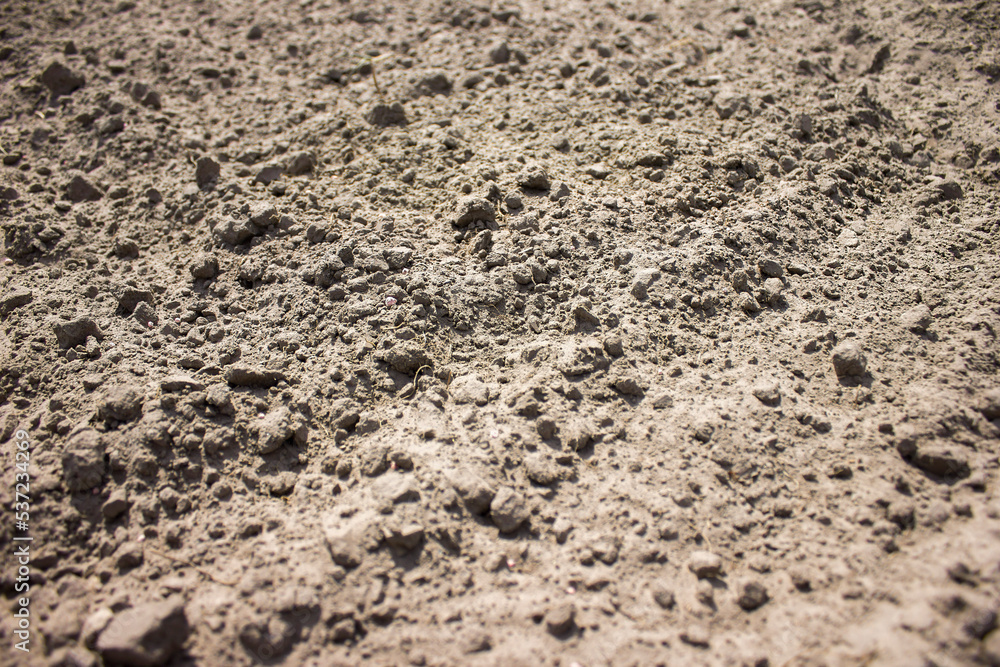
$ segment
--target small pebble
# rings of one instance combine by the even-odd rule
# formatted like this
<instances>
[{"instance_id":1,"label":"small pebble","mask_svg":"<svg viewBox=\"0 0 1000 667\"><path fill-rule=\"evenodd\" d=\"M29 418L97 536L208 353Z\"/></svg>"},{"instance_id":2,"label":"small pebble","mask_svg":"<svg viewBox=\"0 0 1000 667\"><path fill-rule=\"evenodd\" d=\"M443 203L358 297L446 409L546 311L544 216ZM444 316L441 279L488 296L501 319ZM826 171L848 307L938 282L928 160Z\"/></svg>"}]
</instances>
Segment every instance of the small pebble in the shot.
<instances>
[{"instance_id":1,"label":"small pebble","mask_svg":"<svg viewBox=\"0 0 1000 667\"><path fill-rule=\"evenodd\" d=\"M856 341L848 340L835 347L832 353L832 362L836 373L838 377L850 376L863 376L866 370L867 361L861 348Z\"/></svg>"}]
</instances>

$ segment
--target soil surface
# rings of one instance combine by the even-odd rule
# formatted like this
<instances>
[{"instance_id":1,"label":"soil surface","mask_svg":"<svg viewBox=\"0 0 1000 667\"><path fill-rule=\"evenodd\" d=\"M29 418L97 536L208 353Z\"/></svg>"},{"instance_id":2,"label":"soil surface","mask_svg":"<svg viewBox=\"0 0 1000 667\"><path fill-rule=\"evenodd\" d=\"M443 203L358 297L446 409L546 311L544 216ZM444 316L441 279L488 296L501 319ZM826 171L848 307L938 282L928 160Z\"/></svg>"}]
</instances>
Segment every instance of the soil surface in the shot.
<instances>
[{"instance_id":1,"label":"soil surface","mask_svg":"<svg viewBox=\"0 0 1000 667\"><path fill-rule=\"evenodd\" d=\"M41 0L0 5L0 211L5 259L0 267L0 442L4 442L1 665L92 665L1000 665L1000 343L1000 4L989 0L507 1L503 2ZM13 538L30 536L30 591L20 585ZM30 599L30 654L14 648L21 598ZM15 521L15 502L27 502L28 528Z\"/></svg>"}]
</instances>

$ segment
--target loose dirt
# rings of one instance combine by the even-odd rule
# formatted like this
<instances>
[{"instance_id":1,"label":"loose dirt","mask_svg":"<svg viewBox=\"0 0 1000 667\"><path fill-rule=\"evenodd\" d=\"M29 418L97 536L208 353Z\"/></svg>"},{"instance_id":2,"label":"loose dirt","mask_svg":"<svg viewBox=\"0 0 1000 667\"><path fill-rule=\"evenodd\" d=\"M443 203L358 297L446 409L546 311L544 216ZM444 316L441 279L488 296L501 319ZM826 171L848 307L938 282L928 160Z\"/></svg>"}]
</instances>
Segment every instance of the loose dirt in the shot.
<instances>
[{"instance_id":1,"label":"loose dirt","mask_svg":"<svg viewBox=\"0 0 1000 667\"><path fill-rule=\"evenodd\" d=\"M1000 5L991 1L843 0L462 2L149 0L80 3L44 0L0 6L0 212L5 260L0 269L0 432L4 461L2 664L87 665L1000 665L1000 500L998 496L1000 325ZM30 446L30 528L15 524L15 462L22 429ZM12 537L31 535L30 592L19 591ZM31 654L15 650L19 598L30 597Z\"/></svg>"}]
</instances>

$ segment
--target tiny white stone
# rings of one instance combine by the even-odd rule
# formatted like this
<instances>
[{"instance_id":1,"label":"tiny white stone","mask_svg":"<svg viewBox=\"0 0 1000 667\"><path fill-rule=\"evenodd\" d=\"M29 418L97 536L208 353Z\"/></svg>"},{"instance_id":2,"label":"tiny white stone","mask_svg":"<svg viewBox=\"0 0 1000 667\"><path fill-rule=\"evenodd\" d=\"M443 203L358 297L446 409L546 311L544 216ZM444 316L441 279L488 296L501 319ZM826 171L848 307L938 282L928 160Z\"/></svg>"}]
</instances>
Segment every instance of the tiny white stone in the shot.
<instances>
[{"instance_id":1,"label":"tiny white stone","mask_svg":"<svg viewBox=\"0 0 1000 667\"><path fill-rule=\"evenodd\" d=\"M394 297L388 297L385 299L385 303L387 307L391 307L395 305L396 305L397 301Z\"/></svg>"},{"instance_id":2,"label":"tiny white stone","mask_svg":"<svg viewBox=\"0 0 1000 667\"><path fill-rule=\"evenodd\" d=\"M147 324L148 328L152 328L154 327L154 323L152 321L148 321Z\"/></svg>"}]
</instances>

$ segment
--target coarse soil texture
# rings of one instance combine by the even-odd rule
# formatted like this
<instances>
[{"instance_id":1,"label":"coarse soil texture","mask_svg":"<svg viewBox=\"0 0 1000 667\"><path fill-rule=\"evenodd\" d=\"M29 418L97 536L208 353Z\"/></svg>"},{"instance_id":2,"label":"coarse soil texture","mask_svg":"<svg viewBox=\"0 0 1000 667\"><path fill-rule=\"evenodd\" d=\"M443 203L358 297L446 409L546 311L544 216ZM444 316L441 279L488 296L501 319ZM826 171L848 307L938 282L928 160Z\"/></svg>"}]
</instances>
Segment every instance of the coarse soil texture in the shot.
<instances>
[{"instance_id":1,"label":"coarse soil texture","mask_svg":"<svg viewBox=\"0 0 1000 667\"><path fill-rule=\"evenodd\" d=\"M1000 665L1000 210L1000 4L992 0L619 0L390 1L383 0L38 0L0 2L0 368L2 665L304 665L531 666L680 665ZM30 654L16 649L22 597L30 601ZM14 544L30 544L29 579L19 576Z\"/></svg>"}]
</instances>

